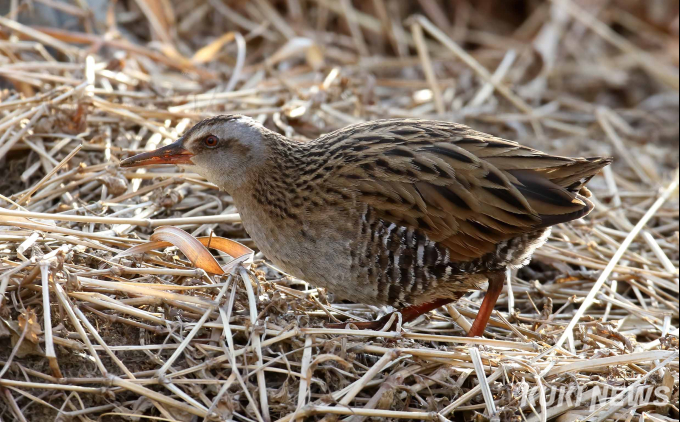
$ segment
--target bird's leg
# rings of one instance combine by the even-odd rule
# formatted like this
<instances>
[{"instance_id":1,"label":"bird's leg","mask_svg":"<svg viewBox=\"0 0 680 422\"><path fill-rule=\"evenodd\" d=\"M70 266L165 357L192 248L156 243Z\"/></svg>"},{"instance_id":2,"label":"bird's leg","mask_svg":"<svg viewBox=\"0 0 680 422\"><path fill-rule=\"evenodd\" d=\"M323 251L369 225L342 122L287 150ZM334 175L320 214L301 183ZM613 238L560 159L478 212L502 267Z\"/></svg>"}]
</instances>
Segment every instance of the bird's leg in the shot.
<instances>
[{"instance_id":1,"label":"bird's leg","mask_svg":"<svg viewBox=\"0 0 680 422\"><path fill-rule=\"evenodd\" d=\"M505 272L500 272L498 273L491 273L487 275L488 279L488 287L484 298L477 315L468 334L469 337L482 336L498 298L502 290L505 279Z\"/></svg>"},{"instance_id":2,"label":"bird's leg","mask_svg":"<svg viewBox=\"0 0 680 422\"><path fill-rule=\"evenodd\" d=\"M432 302L425 303L418 305L411 306L404 308L400 311L402 315L402 322L404 323L409 322L414 320L418 317L423 314L431 311L452 302L457 300L461 296L457 296L459 297L437 299Z\"/></svg>"},{"instance_id":3,"label":"bird's leg","mask_svg":"<svg viewBox=\"0 0 680 422\"><path fill-rule=\"evenodd\" d=\"M459 294L457 297L437 299L431 302L421 304L407 307L400 310L402 317L402 323L413 321L419 316L456 300L461 296ZM390 313L375 321L361 322L352 322L358 329L367 330L378 330L384 327L391 317L393 313ZM334 323L330 324L325 324L325 327L330 328L344 328L348 323ZM394 329L395 324L394 321L388 329L390 330Z\"/></svg>"}]
</instances>

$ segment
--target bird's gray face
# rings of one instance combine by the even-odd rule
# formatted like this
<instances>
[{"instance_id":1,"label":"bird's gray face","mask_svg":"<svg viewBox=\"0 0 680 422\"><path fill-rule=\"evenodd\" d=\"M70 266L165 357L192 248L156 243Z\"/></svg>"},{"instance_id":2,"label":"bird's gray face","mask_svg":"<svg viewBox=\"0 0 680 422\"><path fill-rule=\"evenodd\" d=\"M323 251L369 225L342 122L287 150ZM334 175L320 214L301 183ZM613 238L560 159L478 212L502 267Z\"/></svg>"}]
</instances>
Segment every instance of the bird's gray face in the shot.
<instances>
[{"instance_id":1,"label":"bird's gray face","mask_svg":"<svg viewBox=\"0 0 680 422\"><path fill-rule=\"evenodd\" d=\"M183 166L202 175L211 182L231 193L247 183L264 161L265 147L262 137L264 128L255 120L244 116L219 116L201 121L188 131L176 142L153 151L136 155L121 162L121 167L135 167L156 164L175 164Z\"/></svg>"}]
</instances>

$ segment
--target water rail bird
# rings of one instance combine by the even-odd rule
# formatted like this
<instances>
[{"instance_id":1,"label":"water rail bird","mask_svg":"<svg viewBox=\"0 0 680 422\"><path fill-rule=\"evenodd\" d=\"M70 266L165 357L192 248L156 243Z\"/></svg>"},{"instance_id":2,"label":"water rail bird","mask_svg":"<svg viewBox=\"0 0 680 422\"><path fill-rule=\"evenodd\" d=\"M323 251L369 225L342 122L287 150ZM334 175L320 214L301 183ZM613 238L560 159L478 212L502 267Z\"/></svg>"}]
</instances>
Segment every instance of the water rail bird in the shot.
<instances>
[{"instance_id":1,"label":"water rail bird","mask_svg":"<svg viewBox=\"0 0 680 422\"><path fill-rule=\"evenodd\" d=\"M585 183L612 161L609 157L571 158L551 155L452 122L411 119L376 120L347 126L308 142L297 142L268 129L252 118L236 115L222 115L201 121L170 145L123 160L121 166L132 167L156 164L175 164L187 166L233 196L245 228L260 250L277 266L289 274L333 292L339 298L372 305L389 305L400 310L403 323L457 299L467 291L486 288L486 293L469 335L482 335L504 283L507 268L517 268L527 264L534 250L544 243L552 226L586 216L593 208ZM379 329L387 320L355 323L360 328Z\"/></svg>"}]
</instances>

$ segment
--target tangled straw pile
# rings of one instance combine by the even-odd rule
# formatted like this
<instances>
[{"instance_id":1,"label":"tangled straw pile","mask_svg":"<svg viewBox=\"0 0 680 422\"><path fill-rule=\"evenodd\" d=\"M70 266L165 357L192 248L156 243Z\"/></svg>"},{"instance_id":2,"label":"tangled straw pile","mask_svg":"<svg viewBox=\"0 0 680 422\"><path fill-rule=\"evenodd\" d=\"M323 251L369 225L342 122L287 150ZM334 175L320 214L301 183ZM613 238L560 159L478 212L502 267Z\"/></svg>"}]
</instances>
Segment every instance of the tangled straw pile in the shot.
<instances>
[{"instance_id":1,"label":"tangled straw pile","mask_svg":"<svg viewBox=\"0 0 680 422\"><path fill-rule=\"evenodd\" d=\"M506 2L267 0L228 2L213 0L119 2L100 16L72 4L43 0L32 2L82 29L41 28L18 1L0 19L0 188L0 420L240 420L467 420L477 417L503 421L592 420L664 421L678 418L678 34L677 1L633 2L515 1L510 9ZM251 261L215 252L226 274L217 276L193 265L174 247L119 257L126 249L147 243L155 227L176 226L195 236L223 236L251 245L230 198L197 176L171 168L125 171L116 166L121 157L169 143L202 116L236 112L249 115L301 142L353 122L386 117L418 117L456 121L554 153L584 156L613 154L618 162L591 183L597 208L588 220L558 227L529 267L513 274L484 339L463 337L482 297L479 292L407 325L402 333L324 329L323 321L376 318L381 310L358 304L334 303L331 296L275 270L258 254ZM640 389L664 387L668 395L635 407L624 399Z\"/></svg>"}]
</instances>

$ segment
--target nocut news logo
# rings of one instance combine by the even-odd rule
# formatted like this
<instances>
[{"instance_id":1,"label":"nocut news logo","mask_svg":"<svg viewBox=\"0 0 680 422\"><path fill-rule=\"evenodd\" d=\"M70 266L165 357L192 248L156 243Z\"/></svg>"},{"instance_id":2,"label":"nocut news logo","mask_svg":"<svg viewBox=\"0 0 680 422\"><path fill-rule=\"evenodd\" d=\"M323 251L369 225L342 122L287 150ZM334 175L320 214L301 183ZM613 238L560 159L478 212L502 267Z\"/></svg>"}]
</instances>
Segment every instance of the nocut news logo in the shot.
<instances>
[{"instance_id":1,"label":"nocut news logo","mask_svg":"<svg viewBox=\"0 0 680 422\"><path fill-rule=\"evenodd\" d=\"M604 405L622 407L642 406L651 404L660 405L668 404L672 393L669 387L650 385L643 385L633 388L627 386L617 387L599 384L592 386L578 386L546 387L544 391L547 407L559 406L578 407L588 406L593 409ZM520 389L522 407L530 404L536 406L542 393L538 386L530 388L525 382Z\"/></svg>"}]
</instances>

